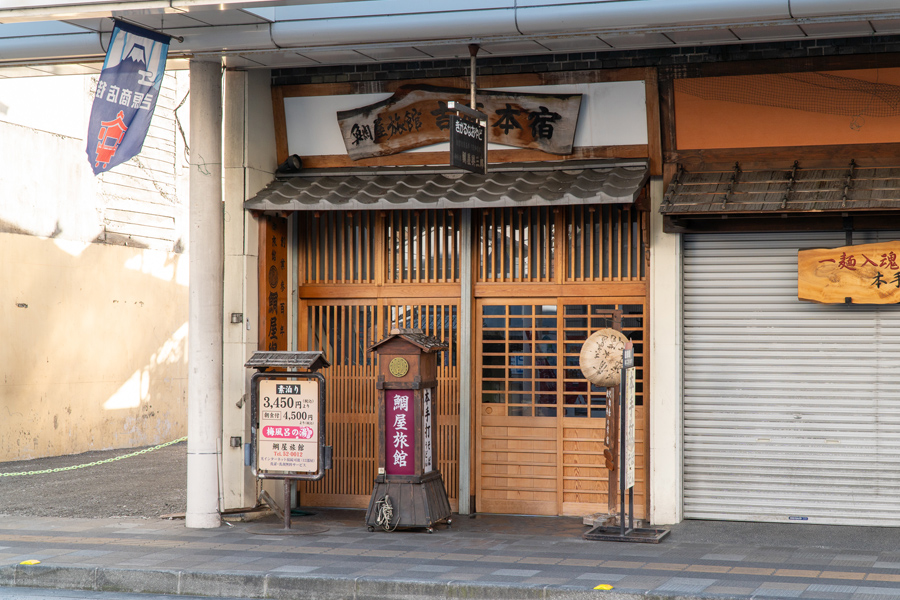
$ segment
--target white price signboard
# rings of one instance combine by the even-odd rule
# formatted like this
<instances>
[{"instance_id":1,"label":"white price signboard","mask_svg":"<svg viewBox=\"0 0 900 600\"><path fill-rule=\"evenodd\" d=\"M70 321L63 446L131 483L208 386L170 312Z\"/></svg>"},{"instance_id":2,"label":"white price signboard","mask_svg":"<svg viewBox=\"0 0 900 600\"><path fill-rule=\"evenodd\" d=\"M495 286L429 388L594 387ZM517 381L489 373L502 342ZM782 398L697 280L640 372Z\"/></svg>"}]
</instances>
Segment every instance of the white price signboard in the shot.
<instances>
[{"instance_id":1,"label":"white price signboard","mask_svg":"<svg viewBox=\"0 0 900 600\"><path fill-rule=\"evenodd\" d=\"M318 471L319 449L318 445L319 411L319 387L315 380L264 380L259 381L258 408L259 421L257 465L258 471L271 471L313 473Z\"/></svg>"}]
</instances>

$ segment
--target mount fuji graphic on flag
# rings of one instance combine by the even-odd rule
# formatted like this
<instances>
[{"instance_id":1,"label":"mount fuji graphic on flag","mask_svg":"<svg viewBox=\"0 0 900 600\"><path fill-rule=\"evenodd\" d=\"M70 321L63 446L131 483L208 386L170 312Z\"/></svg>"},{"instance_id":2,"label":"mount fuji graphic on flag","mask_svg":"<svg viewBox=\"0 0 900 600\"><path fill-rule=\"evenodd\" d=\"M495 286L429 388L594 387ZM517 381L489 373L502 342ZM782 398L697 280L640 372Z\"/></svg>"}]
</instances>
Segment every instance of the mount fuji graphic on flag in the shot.
<instances>
[{"instance_id":1,"label":"mount fuji graphic on flag","mask_svg":"<svg viewBox=\"0 0 900 600\"><path fill-rule=\"evenodd\" d=\"M89 125L86 151L95 175L107 171L140 153L156 104L165 70L169 37L129 24L117 21L113 30L108 51L94 97Z\"/></svg>"}]
</instances>

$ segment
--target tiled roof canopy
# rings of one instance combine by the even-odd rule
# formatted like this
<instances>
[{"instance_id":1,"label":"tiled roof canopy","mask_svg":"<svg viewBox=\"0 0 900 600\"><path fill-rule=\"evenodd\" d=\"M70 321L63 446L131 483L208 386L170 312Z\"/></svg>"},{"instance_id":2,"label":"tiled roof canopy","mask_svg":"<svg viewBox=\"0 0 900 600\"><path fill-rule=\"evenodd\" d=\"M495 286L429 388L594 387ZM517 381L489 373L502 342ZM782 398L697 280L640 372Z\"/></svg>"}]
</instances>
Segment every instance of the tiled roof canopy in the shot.
<instances>
[{"instance_id":1,"label":"tiled roof canopy","mask_svg":"<svg viewBox=\"0 0 900 600\"><path fill-rule=\"evenodd\" d=\"M739 165L730 170L689 172L680 169L667 190L659 212L668 215L696 215L753 214L867 211L900 208L900 168L875 167L861 168L850 162L846 168L830 169L802 169L799 162L785 170L741 170Z\"/></svg>"},{"instance_id":2,"label":"tiled roof canopy","mask_svg":"<svg viewBox=\"0 0 900 600\"><path fill-rule=\"evenodd\" d=\"M311 172L271 182L264 190L244 203L245 209L265 211L393 209L425 209L546 205L630 203L635 201L648 178L648 167L644 161L611 164L593 161L589 163L541 163L492 166L486 175L432 168L384 168L380 170L350 169Z\"/></svg>"}]
</instances>

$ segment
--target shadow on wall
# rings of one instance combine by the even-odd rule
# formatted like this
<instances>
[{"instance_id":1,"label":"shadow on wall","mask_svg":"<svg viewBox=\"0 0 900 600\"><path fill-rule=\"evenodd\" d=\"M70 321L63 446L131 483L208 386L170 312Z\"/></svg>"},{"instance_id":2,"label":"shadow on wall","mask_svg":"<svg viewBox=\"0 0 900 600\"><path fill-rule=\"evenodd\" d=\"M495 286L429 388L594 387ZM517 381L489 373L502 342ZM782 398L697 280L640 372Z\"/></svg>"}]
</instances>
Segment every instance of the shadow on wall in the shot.
<instances>
[{"instance_id":1,"label":"shadow on wall","mask_svg":"<svg viewBox=\"0 0 900 600\"><path fill-rule=\"evenodd\" d=\"M11 233L0 233L0 271L4 285L0 295L0 314L6 334L0 352L3 377L0 388L0 461L5 461L156 444L186 435L187 415L188 256L184 254L105 244L90 244ZM0 231L12 229L8 223L0 223Z\"/></svg>"}]
</instances>

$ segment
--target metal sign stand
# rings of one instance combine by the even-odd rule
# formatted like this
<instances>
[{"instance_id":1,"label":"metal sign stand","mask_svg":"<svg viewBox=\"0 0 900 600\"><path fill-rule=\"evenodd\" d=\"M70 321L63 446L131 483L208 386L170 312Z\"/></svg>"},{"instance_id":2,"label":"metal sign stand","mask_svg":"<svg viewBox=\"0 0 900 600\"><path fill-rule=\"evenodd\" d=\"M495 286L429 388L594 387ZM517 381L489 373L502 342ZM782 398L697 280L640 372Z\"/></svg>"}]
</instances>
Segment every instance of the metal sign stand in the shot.
<instances>
[{"instance_id":1,"label":"metal sign stand","mask_svg":"<svg viewBox=\"0 0 900 600\"><path fill-rule=\"evenodd\" d=\"M669 533L668 529L636 528L634 524L634 496L635 456L634 452L635 436L635 366L633 345L629 342L624 349L621 375L618 393L615 388L608 388L608 405L614 409L615 415L609 410L606 417L618 420L618 431L616 436L615 428L608 429L618 440L618 487L620 494L620 510L617 516L611 518L582 535L584 539L599 541L619 541L653 543L658 543ZM610 485L609 502L611 513L614 509L616 492L614 485ZM608 447L613 449L613 460L616 455L612 445L608 443ZM610 484L615 479L611 469ZM628 498L628 506L626 512L626 489Z\"/></svg>"},{"instance_id":2,"label":"metal sign stand","mask_svg":"<svg viewBox=\"0 0 900 600\"><path fill-rule=\"evenodd\" d=\"M258 369L251 379L251 453L250 464L253 475L258 479L283 479L284 488L282 507L263 489L259 497L283 522L283 528L275 529L267 528L254 532L266 534L309 534L328 530L321 527L312 532L309 528L291 529L291 490L296 480L315 481L321 479L332 464L332 446L325 446L325 378L317 370L331 366L322 352L257 351L244 366ZM283 459L286 465L292 462L306 462L314 467L308 470L266 467L260 468L260 437L267 437L261 429L273 429L276 437L283 437L285 447L302 447L304 439L315 438L316 446L311 453L304 449L292 451L291 456ZM305 381L315 381L315 398L302 398L302 386ZM264 398L271 406L263 406L262 416L260 410L261 385L274 396ZM261 416L274 420L275 424L260 428Z\"/></svg>"}]
</instances>

